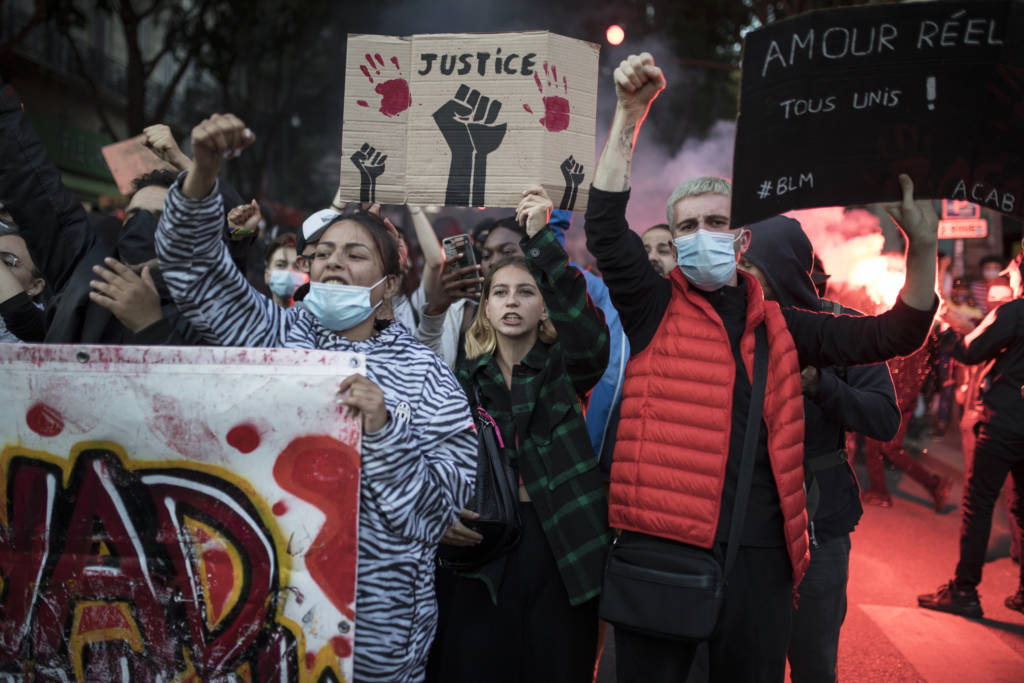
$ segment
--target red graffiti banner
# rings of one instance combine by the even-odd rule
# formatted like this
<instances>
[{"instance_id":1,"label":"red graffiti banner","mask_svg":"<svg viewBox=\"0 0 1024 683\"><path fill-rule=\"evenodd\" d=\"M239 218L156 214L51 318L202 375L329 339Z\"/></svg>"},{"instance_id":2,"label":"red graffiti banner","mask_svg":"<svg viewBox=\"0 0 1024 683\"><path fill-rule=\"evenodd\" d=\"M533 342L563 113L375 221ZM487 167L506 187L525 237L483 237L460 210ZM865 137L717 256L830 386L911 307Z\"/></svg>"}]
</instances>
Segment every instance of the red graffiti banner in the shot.
<instances>
[{"instance_id":1,"label":"red graffiti banner","mask_svg":"<svg viewBox=\"0 0 1024 683\"><path fill-rule=\"evenodd\" d=\"M355 618L360 426L358 420L334 403L338 383L347 375L365 371L360 354L272 349L89 347L1 344L0 349L0 567L0 679L12 674L17 680L246 681L350 681Z\"/></svg>"}]
</instances>

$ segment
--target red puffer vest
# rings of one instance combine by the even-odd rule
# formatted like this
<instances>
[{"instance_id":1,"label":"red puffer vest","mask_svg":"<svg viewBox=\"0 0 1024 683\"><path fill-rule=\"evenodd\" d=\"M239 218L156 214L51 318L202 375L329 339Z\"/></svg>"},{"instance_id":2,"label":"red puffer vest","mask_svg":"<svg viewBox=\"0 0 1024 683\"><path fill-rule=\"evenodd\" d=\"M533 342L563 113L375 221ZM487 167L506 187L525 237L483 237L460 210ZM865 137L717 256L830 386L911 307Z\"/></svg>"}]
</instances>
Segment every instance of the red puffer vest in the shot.
<instances>
[{"instance_id":1,"label":"red puffer vest","mask_svg":"<svg viewBox=\"0 0 1024 683\"><path fill-rule=\"evenodd\" d=\"M669 306L650 344L628 362L610 486L610 525L708 548L713 545L719 514L729 447L735 365L727 332L708 301L675 269L671 273L672 293ZM784 517L784 534L796 584L801 580L809 562L803 464L803 401L797 351L778 304L765 301L757 280L741 272L741 282L745 282L748 302L746 323L740 347L748 376L752 376L756 325L765 320L770 351L763 416L767 427L768 451Z\"/></svg>"}]
</instances>

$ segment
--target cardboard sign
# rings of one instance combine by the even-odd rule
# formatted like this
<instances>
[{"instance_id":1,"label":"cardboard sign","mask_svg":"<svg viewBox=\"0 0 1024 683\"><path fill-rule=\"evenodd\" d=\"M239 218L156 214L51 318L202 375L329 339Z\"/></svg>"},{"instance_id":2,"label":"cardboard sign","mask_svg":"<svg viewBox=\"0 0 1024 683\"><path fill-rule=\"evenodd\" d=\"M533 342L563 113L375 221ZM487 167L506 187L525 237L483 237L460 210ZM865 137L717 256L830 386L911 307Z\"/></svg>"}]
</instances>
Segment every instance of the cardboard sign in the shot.
<instances>
[{"instance_id":1,"label":"cardboard sign","mask_svg":"<svg viewBox=\"0 0 1024 683\"><path fill-rule=\"evenodd\" d=\"M988 224L986 219L943 219L939 221L938 230L938 239L947 239L982 238L986 237L988 233Z\"/></svg>"},{"instance_id":2,"label":"cardboard sign","mask_svg":"<svg viewBox=\"0 0 1024 683\"><path fill-rule=\"evenodd\" d=\"M0 615L0 670L27 680L131 681L212 680L289 681L351 680L357 547L360 423L341 413L333 400L341 377L364 370L362 355L294 350L0 344Z\"/></svg>"},{"instance_id":3,"label":"cardboard sign","mask_svg":"<svg viewBox=\"0 0 1024 683\"><path fill-rule=\"evenodd\" d=\"M967 200L1010 215L1024 215L1024 0L980 0L972 2L902 3L816 11L767 26L746 36L743 60L741 99L734 156L733 225L745 225L791 209L897 200L901 197L897 176L904 171L914 180L916 197Z\"/></svg>"},{"instance_id":4,"label":"cardboard sign","mask_svg":"<svg viewBox=\"0 0 1024 683\"><path fill-rule=\"evenodd\" d=\"M598 56L598 46L542 31L498 34L438 34L404 37L350 35L348 41L341 167L341 196L346 200L445 205L515 207L528 184L543 184L556 207L577 210L585 209L593 162Z\"/></svg>"},{"instance_id":5,"label":"cardboard sign","mask_svg":"<svg viewBox=\"0 0 1024 683\"><path fill-rule=\"evenodd\" d=\"M146 136L139 136L105 146L101 150L103 155L120 192L125 195L132 194L132 181L139 176L157 170L175 170L171 165L161 159L148 147L143 142Z\"/></svg>"}]
</instances>

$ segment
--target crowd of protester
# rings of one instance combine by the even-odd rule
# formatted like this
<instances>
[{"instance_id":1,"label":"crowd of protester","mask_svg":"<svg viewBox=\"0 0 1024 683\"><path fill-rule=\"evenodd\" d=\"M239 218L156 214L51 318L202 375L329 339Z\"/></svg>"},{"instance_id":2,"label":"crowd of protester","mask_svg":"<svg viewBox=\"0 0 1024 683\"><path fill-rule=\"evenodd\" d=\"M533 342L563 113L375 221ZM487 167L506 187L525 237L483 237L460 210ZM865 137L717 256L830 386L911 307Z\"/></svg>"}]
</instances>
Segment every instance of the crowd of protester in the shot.
<instances>
[{"instance_id":1,"label":"crowd of protester","mask_svg":"<svg viewBox=\"0 0 1024 683\"><path fill-rule=\"evenodd\" d=\"M997 498L1006 483L1017 560L1024 512L1024 311L1020 257L1008 265L998 257L982 261L983 283L954 282L937 262L937 218L930 202L915 201L912 178L900 176L901 198L886 207L907 238L907 283L890 311L870 317L825 298L825 270L798 221L779 216L745 227L730 224L731 184L719 178L682 178L666 204L666 222L636 232L626 223L631 164L638 131L665 81L649 54L626 58L614 72L617 101L609 139L597 164L582 229L601 276L571 263L563 245L572 214L554 209L545 191L524 177L522 201L509 217L481 222L471 233L475 264L447 260L424 209L408 206L409 228L423 261L417 269L403 234L375 205L333 203L307 217L297 233L270 234L259 204L244 201L220 174L228 159L241 156L256 136L237 115L215 113L192 129L189 159L164 125L145 129L147 144L176 169L138 177L119 226L101 225L63 185L12 88L3 88L0 115L0 341L305 348L363 352L368 372L340 382L337 400L359 413L363 429L354 669L357 681L591 681L602 644L615 647L618 681L778 681L790 662L793 681L835 681L839 631L845 619L851 536L867 504L891 506L884 461L908 473L944 511L953 481L926 470L903 441L918 415L935 412L933 431L941 435L959 414L967 476L959 562L951 582L919 598L921 606L978 618L983 613L977 592ZM665 559L692 550L732 567L713 633L682 639L651 619L605 625L599 617L608 553L631 550L638 572L671 574ZM472 548L486 541L472 505L481 451L474 419L489 418L518 488L518 537L503 553L469 569L437 565L438 547ZM863 451L870 485L859 486L850 459ZM1005 604L1024 613L1024 587ZM754 382L760 362L767 363L765 384Z\"/></svg>"}]
</instances>

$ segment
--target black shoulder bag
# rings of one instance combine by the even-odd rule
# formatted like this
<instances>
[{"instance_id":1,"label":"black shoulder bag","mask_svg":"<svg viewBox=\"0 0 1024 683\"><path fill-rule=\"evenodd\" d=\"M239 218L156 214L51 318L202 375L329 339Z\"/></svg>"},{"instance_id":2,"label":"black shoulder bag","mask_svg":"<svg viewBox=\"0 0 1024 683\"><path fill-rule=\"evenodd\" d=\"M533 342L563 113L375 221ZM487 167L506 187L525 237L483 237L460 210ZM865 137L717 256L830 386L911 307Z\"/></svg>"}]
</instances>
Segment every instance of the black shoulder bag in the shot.
<instances>
[{"instance_id":1,"label":"black shoulder bag","mask_svg":"<svg viewBox=\"0 0 1024 683\"><path fill-rule=\"evenodd\" d=\"M716 631L729 577L736 560L752 480L754 457L761 420L767 373L767 341L765 327L763 323L756 328L755 357L751 397L744 439L741 463L727 545L724 568L712 551L667 539L640 533L624 532L614 543L607 559L600 605L600 617L616 626L665 639L696 642L710 639Z\"/></svg>"},{"instance_id":2,"label":"black shoulder bag","mask_svg":"<svg viewBox=\"0 0 1024 683\"><path fill-rule=\"evenodd\" d=\"M519 513L518 476L511 464L501 453L501 437L496 423L481 405L479 391L474 383L473 401L478 437L478 448L474 497L469 508L481 515L476 521L462 520L463 524L484 536L484 541L474 546L456 546L443 543L439 545L438 562L442 567L458 571L469 571L480 567L508 552L518 543L521 530L521 521Z\"/></svg>"}]
</instances>

